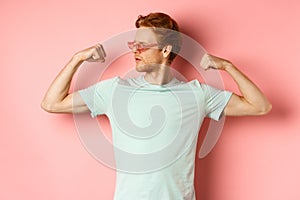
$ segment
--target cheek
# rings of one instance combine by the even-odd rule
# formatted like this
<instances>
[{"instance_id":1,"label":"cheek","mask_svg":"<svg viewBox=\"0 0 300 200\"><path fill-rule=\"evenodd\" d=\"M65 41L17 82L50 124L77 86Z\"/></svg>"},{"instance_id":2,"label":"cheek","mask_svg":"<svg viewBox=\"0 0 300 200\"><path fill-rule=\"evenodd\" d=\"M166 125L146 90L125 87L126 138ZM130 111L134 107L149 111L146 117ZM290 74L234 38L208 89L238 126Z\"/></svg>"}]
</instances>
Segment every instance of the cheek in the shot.
<instances>
[{"instance_id":1,"label":"cheek","mask_svg":"<svg viewBox=\"0 0 300 200\"><path fill-rule=\"evenodd\" d=\"M152 62L158 63L156 62L161 62L162 58L161 54L158 52L145 52L145 54L143 56L145 62L149 62L154 63Z\"/></svg>"}]
</instances>

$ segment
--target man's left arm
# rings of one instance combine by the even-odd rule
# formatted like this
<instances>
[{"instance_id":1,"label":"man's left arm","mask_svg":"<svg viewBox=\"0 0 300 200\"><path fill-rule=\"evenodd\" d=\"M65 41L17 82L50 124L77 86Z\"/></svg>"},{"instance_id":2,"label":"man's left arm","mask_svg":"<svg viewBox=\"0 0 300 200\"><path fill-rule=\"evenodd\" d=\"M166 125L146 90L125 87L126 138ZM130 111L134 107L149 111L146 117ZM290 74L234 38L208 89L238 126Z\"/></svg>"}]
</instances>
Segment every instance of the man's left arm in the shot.
<instances>
[{"instance_id":1,"label":"man's left arm","mask_svg":"<svg viewBox=\"0 0 300 200\"><path fill-rule=\"evenodd\" d=\"M214 68L212 69L222 70L226 71L234 80L237 84L240 91L242 95L241 96L233 93L231 97L224 110L224 114L227 116L235 116L258 115L263 115L268 113L272 108L271 104L266 97L258 87L245 75L235 66L229 61L212 55L205 54L201 61L201 66L205 69Z\"/></svg>"}]
</instances>

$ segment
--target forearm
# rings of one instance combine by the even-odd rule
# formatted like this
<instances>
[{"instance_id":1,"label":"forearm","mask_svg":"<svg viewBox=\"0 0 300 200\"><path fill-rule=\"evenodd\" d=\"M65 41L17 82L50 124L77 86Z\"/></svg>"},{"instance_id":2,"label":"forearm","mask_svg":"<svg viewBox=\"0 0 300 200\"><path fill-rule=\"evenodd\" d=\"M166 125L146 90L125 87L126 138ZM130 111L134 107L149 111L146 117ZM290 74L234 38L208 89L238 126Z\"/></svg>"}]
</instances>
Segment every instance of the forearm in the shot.
<instances>
[{"instance_id":1,"label":"forearm","mask_svg":"<svg viewBox=\"0 0 300 200\"><path fill-rule=\"evenodd\" d=\"M48 89L42 102L42 107L51 110L50 106L51 107L54 106L59 103L63 101L67 95L68 95L72 79L75 73L83 61L80 56L76 55L74 55L71 59L60 72L54 80Z\"/></svg>"},{"instance_id":2,"label":"forearm","mask_svg":"<svg viewBox=\"0 0 300 200\"><path fill-rule=\"evenodd\" d=\"M244 101L245 101L252 106L253 106L253 108L262 113L267 112L271 109L271 105L268 100L259 88L245 75L236 67L231 63L227 63L224 69L234 80L237 84L240 91L242 95L240 98Z\"/></svg>"}]
</instances>

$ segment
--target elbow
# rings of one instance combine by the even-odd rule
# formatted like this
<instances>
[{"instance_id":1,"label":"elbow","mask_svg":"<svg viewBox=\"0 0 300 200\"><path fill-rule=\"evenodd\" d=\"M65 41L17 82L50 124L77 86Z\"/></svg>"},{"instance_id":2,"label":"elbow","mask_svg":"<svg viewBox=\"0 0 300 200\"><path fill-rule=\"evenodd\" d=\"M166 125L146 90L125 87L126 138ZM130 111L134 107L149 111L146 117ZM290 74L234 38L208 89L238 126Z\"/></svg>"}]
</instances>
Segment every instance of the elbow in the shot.
<instances>
[{"instance_id":1,"label":"elbow","mask_svg":"<svg viewBox=\"0 0 300 200\"><path fill-rule=\"evenodd\" d=\"M55 112L52 104L46 103L48 102L43 101L40 106L41 106L41 108L45 111L50 113L54 113Z\"/></svg>"},{"instance_id":2,"label":"elbow","mask_svg":"<svg viewBox=\"0 0 300 200\"><path fill-rule=\"evenodd\" d=\"M258 114L261 115L265 115L269 113L272 109L272 104L270 103L266 104L265 106L261 108Z\"/></svg>"},{"instance_id":3,"label":"elbow","mask_svg":"<svg viewBox=\"0 0 300 200\"><path fill-rule=\"evenodd\" d=\"M273 104L269 103L268 108L266 112L267 115L272 109L272 105Z\"/></svg>"},{"instance_id":4,"label":"elbow","mask_svg":"<svg viewBox=\"0 0 300 200\"><path fill-rule=\"evenodd\" d=\"M46 101L41 102L41 105L40 105L43 110L49 113L73 113L72 108L69 107L64 104L60 103L50 103Z\"/></svg>"}]
</instances>

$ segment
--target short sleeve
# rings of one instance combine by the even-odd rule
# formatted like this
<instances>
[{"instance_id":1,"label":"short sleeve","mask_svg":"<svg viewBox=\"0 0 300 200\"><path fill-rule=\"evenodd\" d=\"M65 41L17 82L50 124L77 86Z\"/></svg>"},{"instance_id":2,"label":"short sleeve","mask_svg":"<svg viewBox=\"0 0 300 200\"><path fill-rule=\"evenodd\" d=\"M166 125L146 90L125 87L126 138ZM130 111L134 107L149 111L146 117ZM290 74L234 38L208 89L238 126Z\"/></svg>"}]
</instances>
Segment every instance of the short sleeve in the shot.
<instances>
[{"instance_id":1,"label":"short sleeve","mask_svg":"<svg viewBox=\"0 0 300 200\"><path fill-rule=\"evenodd\" d=\"M114 77L116 78L107 79L99 82L84 89L78 91L84 101L89 109L93 118L97 116L98 115L105 114L110 103L113 89L114 88L116 83L117 83L118 77Z\"/></svg>"},{"instance_id":2,"label":"short sleeve","mask_svg":"<svg viewBox=\"0 0 300 200\"><path fill-rule=\"evenodd\" d=\"M233 93L225 90L221 90L213 87L206 84L201 84L201 87L203 91L205 98L205 110L208 117L218 121L220 120L223 114L223 112L232 94Z\"/></svg>"}]
</instances>

